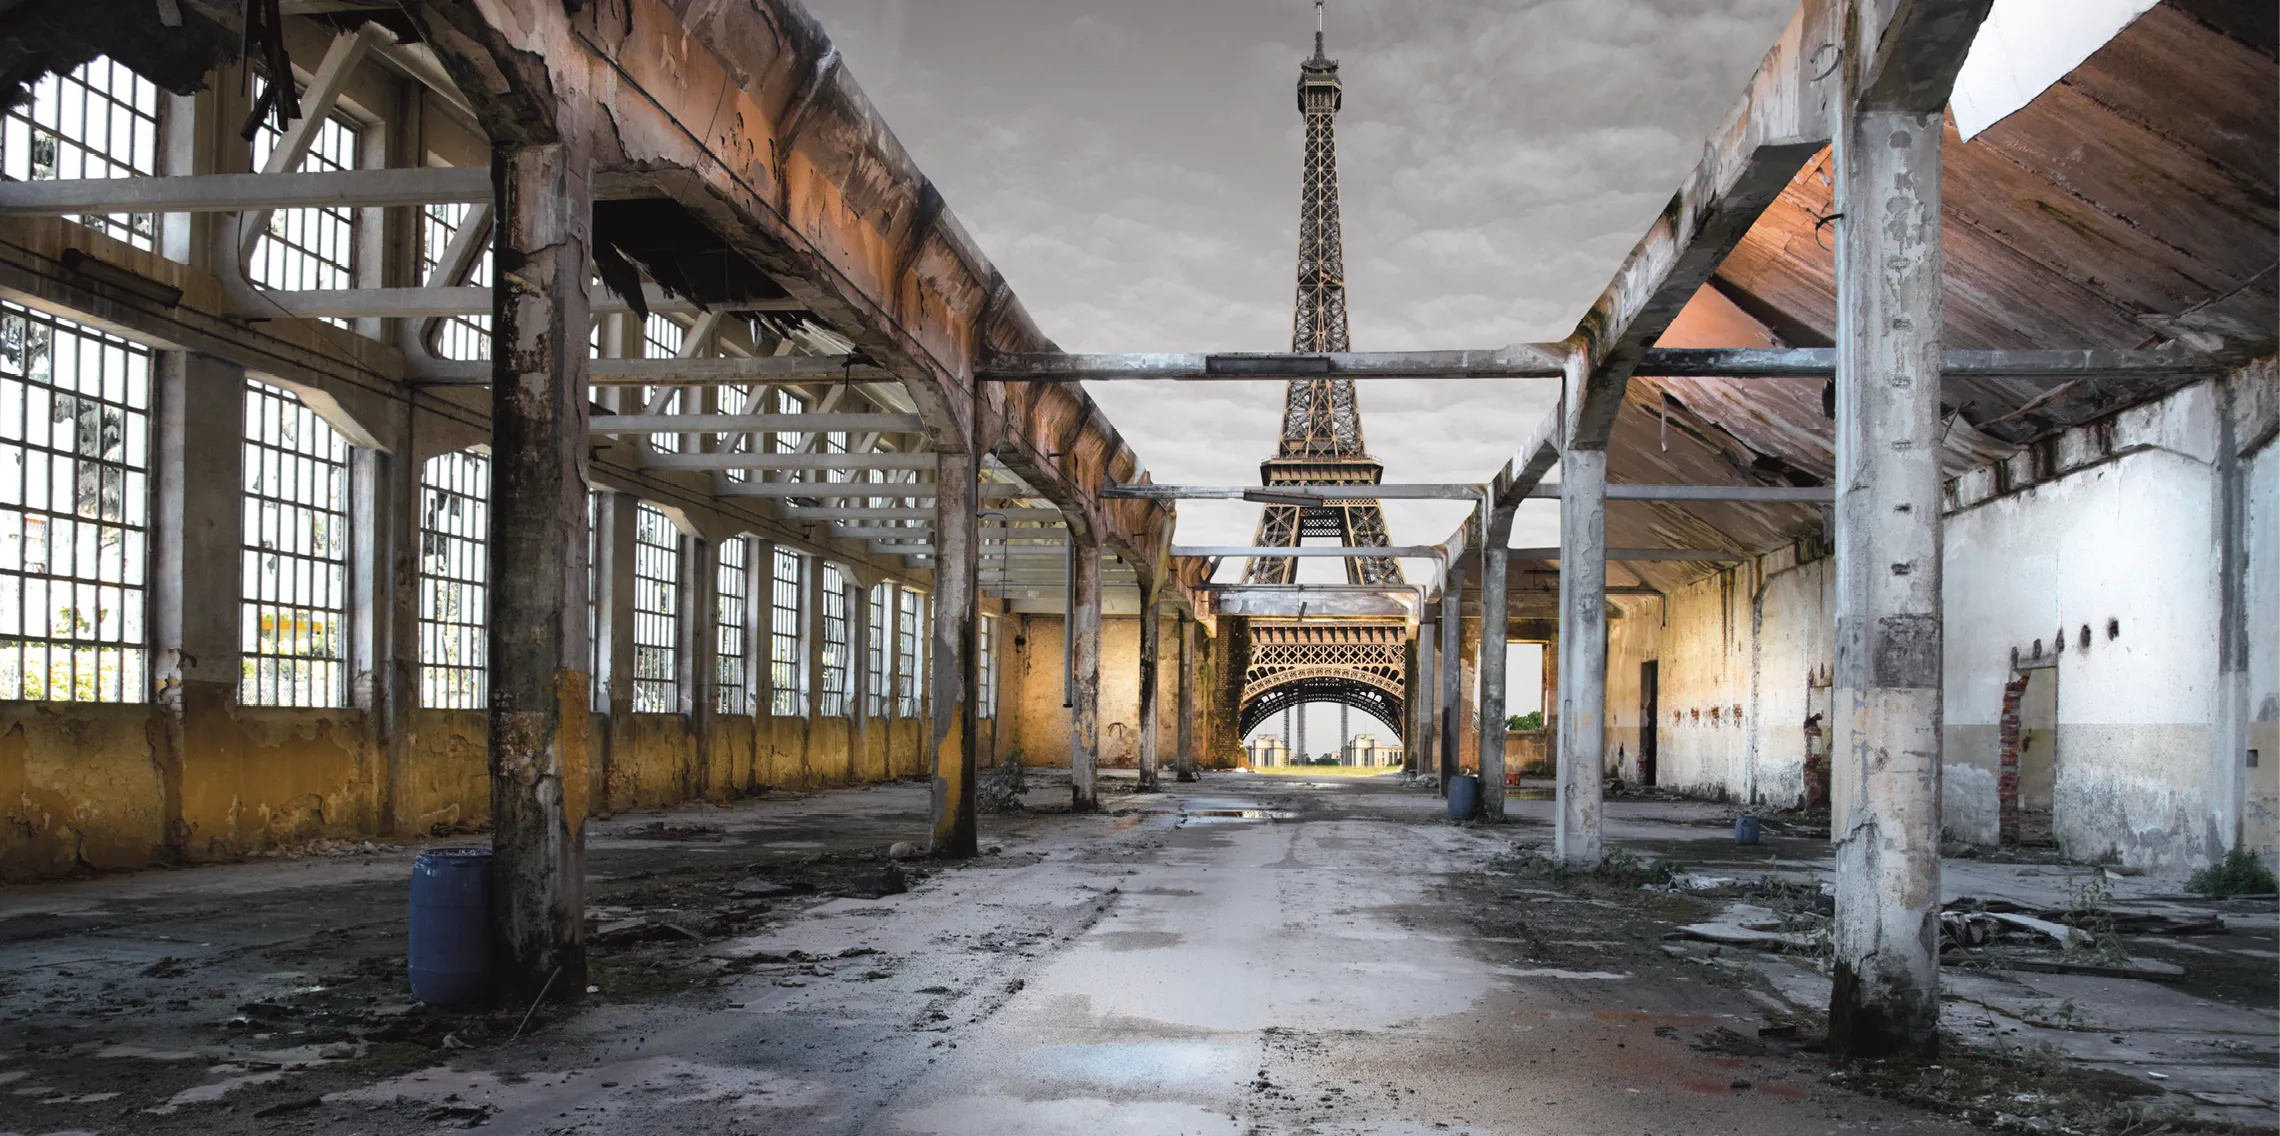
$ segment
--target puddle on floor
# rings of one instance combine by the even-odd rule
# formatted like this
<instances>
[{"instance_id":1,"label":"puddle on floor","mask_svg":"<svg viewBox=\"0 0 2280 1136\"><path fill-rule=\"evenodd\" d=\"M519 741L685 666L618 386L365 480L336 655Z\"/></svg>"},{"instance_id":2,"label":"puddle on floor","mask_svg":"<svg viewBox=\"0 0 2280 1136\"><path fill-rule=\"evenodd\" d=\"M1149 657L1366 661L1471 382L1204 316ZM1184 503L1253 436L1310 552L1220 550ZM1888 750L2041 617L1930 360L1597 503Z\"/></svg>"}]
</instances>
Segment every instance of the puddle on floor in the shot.
<instances>
[{"instance_id":1,"label":"puddle on floor","mask_svg":"<svg viewBox=\"0 0 2280 1136\"><path fill-rule=\"evenodd\" d=\"M1223 823L1242 820L1264 820L1272 822L1294 819L1295 814L1287 811L1251 808L1199 810L1183 812L1183 821L1201 823Z\"/></svg>"}]
</instances>

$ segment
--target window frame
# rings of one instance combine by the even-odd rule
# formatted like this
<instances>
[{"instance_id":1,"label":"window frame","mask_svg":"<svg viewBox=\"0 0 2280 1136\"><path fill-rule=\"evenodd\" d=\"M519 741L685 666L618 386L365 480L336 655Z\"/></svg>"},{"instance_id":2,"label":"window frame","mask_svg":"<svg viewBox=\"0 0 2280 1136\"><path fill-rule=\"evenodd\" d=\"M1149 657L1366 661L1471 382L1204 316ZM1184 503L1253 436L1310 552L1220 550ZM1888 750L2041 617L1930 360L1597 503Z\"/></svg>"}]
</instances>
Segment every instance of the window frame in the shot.
<instances>
[{"instance_id":1,"label":"window frame","mask_svg":"<svg viewBox=\"0 0 2280 1136\"><path fill-rule=\"evenodd\" d=\"M96 56L65 74L49 73L32 85L30 99L16 107L0 110L0 178L23 181L157 176L161 171L167 104L153 82L109 56ZM73 220L144 251L157 251L160 221L157 213L77 215ZM105 126L105 145L95 145L87 103L99 98L112 113L100 116ZM130 127L144 128L148 133L130 133L129 152L123 156L109 142L123 117ZM38 158L41 133L54 139L46 177L39 176ZM79 131L66 133L64 121L76 108ZM94 81L98 67L108 67L108 81L100 86ZM42 109L53 104L53 123L38 121ZM138 144L147 137L147 151Z\"/></svg>"},{"instance_id":2,"label":"window frame","mask_svg":"<svg viewBox=\"0 0 2280 1136\"><path fill-rule=\"evenodd\" d=\"M685 594L681 531L667 512L645 500L635 506L632 625L633 669L630 710L634 713L678 714L683 712L681 604Z\"/></svg>"},{"instance_id":3,"label":"window frame","mask_svg":"<svg viewBox=\"0 0 2280 1136\"><path fill-rule=\"evenodd\" d=\"M422 709L470 710L487 708L488 686L487 662L489 601L488 511L490 506L490 460L479 448L436 454L422 464L420 487L418 604L419 704ZM472 603L474 615L458 610L458 618L446 618L441 611L447 595L455 609ZM462 520L448 528L436 525L446 506ZM451 658L453 651L465 651L464 657Z\"/></svg>"},{"instance_id":4,"label":"window frame","mask_svg":"<svg viewBox=\"0 0 2280 1136\"><path fill-rule=\"evenodd\" d=\"M14 490L15 500L0 504L0 518L14 513L19 542L28 542L32 515L38 515L42 547L49 550L40 573L26 571L28 548L0 557L0 605L13 598L16 634L0 638L0 656L13 655L12 689L0 676L0 696L12 701L136 704L149 702L151 646L149 628L152 556L155 363L156 353L130 340L0 300L0 350L9 342L8 328L21 328L13 364L0 353L0 396L14 386L24 391L14 437L0 438L0 456L12 451L26 455L25 474L38 453L51 469L37 492L28 476L0 474L0 495ZM84 622L96 635L28 636L24 614L32 579L51 595L55 581L64 581L74 602L68 610L74 629ZM93 572L85 576L52 572L58 528L73 534L68 542L74 553L81 546L75 529L91 523L98 548L116 531L116 579L107 579L100 552ZM97 408L96 455L80 454L84 427L70 430L71 440L55 445L54 405L65 397ZM98 475L95 514L88 517L76 499L62 509L52 505L56 465L66 468L75 499L91 465ZM65 359L58 342L71 338L70 361L80 362L91 344L98 369L91 392L83 370L75 368L70 387L57 380ZM30 346L41 328L46 332L46 378L36 378ZM29 427L35 396L48 403L44 444ZM118 413L117 459L110 460L102 431L110 424L105 407ZM105 516L104 485L115 480L118 503L116 519ZM38 696L29 695L33 652L41 658ZM106 594L116 615L116 634L104 636ZM98 613L92 622L82 618L79 600L90 600ZM58 699L56 653L67 657ZM0 432L8 429L9 408L0 405ZM48 494L49 505L35 506L39 491ZM114 668L109 681L102 676L106 664Z\"/></svg>"},{"instance_id":5,"label":"window frame","mask_svg":"<svg viewBox=\"0 0 2280 1136\"><path fill-rule=\"evenodd\" d=\"M290 389L248 378L244 390L240 518L240 705L282 708L344 708L349 705L348 679L355 619L352 577L358 553L353 537L353 448L342 434ZM264 649L264 642L277 642L276 621L290 611L296 633L304 620L333 654ZM295 511L332 518L324 530L304 528L309 551L266 546L260 541L286 535ZM302 499L294 493L314 490L317 473L332 472L333 505ZM333 579L328 588L318 581L315 565L329 566ZM267 583L280 595L265 595L261 561L269 560ZM279 572L288 557L294 568L290 581ZM329 535L334 556L315 549ZM320 611L327 617L324 633L317 632ZM273 420L263 417L266 406L278 410ZM314 452L319 447L334 449L336 457ZM337 607L322 603L327 597L337 599Z\"/></svg>"},{"instance_id":6,"label":"window frame","mask_svg":"<svg viewBox=\"0 0 2280 1136\"><path fill-rule=\"evenodd\" d=\"M752 585L751 563L754 540L747 535L738 535L719 542L715 553L714 622L713 658L716 713L738 715L750 715L753 698L750 682L752 671L746 625L750 615Z\"/></svg>"},{"instance_id":7,"label":"window frame","mask_svg":"<svg viewBox=\"0 0 2280 1136\"><path fill-rule=\"evenodd\" d=\"M771 563L769 604L770 684L770 711L772 716L795 717L805 716L807 687L804 628L807 557L793 549L777 546Z\"/></svg>"}]
</instances>

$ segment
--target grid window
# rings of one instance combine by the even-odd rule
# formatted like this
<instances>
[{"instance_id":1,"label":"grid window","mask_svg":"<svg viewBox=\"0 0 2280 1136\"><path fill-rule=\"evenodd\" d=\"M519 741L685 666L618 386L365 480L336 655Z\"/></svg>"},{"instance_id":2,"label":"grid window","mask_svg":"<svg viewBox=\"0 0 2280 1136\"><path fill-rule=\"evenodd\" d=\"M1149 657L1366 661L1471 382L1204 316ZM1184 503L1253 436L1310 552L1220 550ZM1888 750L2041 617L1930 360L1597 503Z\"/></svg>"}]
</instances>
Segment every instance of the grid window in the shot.
<instances>
[{"instance_id":1,"label":"grid window","mask_svg":"<svg viewBox=\"0 0 2280 1136\"><path fill-rule=\"evenodd\" d=\"M155 175L159 95L154 84L106 57L98 57L65 74L48 74L33 85L30 102L0 111L0 174L9 180L96 179ZM77 217L79 222L146 251L154 247L154 214Z\"/></svg>"},{"instance_id":2,"label":"grid window","mask_svg":"<svg viewBox=\"0 0 2280 1136\"><path fill-rule=\"evenodd\" d=\"M848 716L851 711L850 690L853 664L846 582L841 572L835 565L826 564L822 567L821 634L820 715L832 717Z\"/></svg>"},{"instance_id":3,"label":"grid window","mask_svg":"<svg viewBox=\"0 0 2280 1136\"><path fill-rule=\"evenodd\" d=\"M439 204L424 205L421 217L421 280L429 283L473 206L465 203ZM489 359L491 317L487 315L456 315L443 318L436 326L434 351L441 358L464 361L476 361ZM493 285L493 253L487 243L464 281L447 281L443 283L487 287Z\"/></svg>"},{"instance_id":4,"label":"grid window","mask_svg":"<svg viewBox=\"0 0 2280 1136\"><path fill-rule=\"evenodd\" d=\"M718 549L715 598L715 669L716 711L727 714L749 714L748 665L745 628L750 594L749 568L751 547L750 538L740 536L720 542Z\"/></svg>"},{"instance_id":5,"label":"grid window","mask_svg":"<svg viewBox=\"0 0 2280 1136\"><path fill-rule=\"evenodd\" d=\"M779 548L774 555L770 611L771 712L779 717L801 715L805 700L805 670L800 635L803 558L797 553Z\"/></svg>"},{"instance_id":6,"label":"grid window","mask_svg":"<svg viewBox=\"0 0 2280 1136\"><path fill-rule=\"evenodd\" d=\"M976 717L983 719L993 718L996 699L996 685L997 679L995 657L996 619L984 615L978 622L977 642L978 702Z\"/></svg>"},{"instance_id":7,"label":"grid window","mask_svg":"<svg viewBox=\"0 0 2280 1136\"><path fill-rule=\"evenodd\" d=\"M241 631L242 673L240 700L245 705L315 707L346 704L348 511L349 489L348 446L344 438L289 391L249 381L245 399L245 424Z\"/></svg>"},{"instance_id":8,"label":"grid window","mask_svg":"<svg viewBox=\"0 0 2280 1136\"><path fill-rule=\"evenodd\" d=\"M634 673L632 708L636 713L676 713L680 712L678 673L679 627L680 531L660 508L644 503L639 506L636 517L634 579Z\"/></svg>"},{"instance_id":9,"label":"grid window","mask_svg":"<svg viewBox=\"0 0 2280 1136\"><path fill-rule=\"evenodd\" d=\"M0 301L0 700L141 702L146 688L145 628L150 353L137 345Z\"/></svg>"},{"instance_id":10,"label":"grid window","mask_svg":"<svg viewBox=\"0 0 2280 1136\"><path fill-rule=\"evenodd\" d=\"M651 313L643 324L643 358L677 358L683 344L685 329L665 316ZM654 413L679 414L683 409L684 387L670 387L662 403L658 403L659 387L642 387L643 407L656 406ZM679 452L683 440L679 434L649 434L649 444L656 452Z\"/></svg>"},{"instance_id":11,"label":"grid window","mask_svg":"<svg viewBox=\"0 0 2280 1136\"><path fill-rule=\"evenodd\" d=\"M922 594L908 590L901 590L898 595L899 600L896 643L897 657L896 691L897 697L896 716L908 718L918 716L922 706L924 650L924 618L925 598Z\"/></svg>"},{"instance_id":12,"label":"grid window","mask_svg":"<svg viewBox=\"0 0 2280 1136\"><path fill-rule=\"evenodd\" d=\"M267 230L257 244L249 270L250 280L261 287L283 290L340 289L354 287L356 210L342 205L275 210L270 216ZM299 169L303 172L335 172L356 169L357 126L334 115L320 124ZM266 118L253 140L253 168L260 170L283 137ZM332 319L327 321L345 327L346 320Z\"/></svg>"},{"instance_id":13,"label":"grid window","mask_svg":"<svg viewBox=\"0 0 2280 1136\"><path fill-rule=\"evenodd\" d=\"M868 618L866 630L866 662L868 671L866 687L866 714L872 717L884 717L887 711L889 694L888 681L887 649L892 584L883 582L871 588L867 598Z\"/></svg>"},{"instance_id":14,"label":"grid window","mask_svg":"<svg viewBox=\"0 0 2280 1136\"><path fill-rule=\"evenodd\" d=\"M420 706L439 709L480 709L486 706L488 457L479 452L465 451L437 455L423 465L421 483L419 608Z\"/></svg>"},{"instance_id":15,"label":"grid window","mask_svg":"<svg viewBox=\"0 0 2280 1136\"><path fill-rule=\"evenodd\" d=\"M849 453L849 433L835 431L826 433L822 437L821 447L824 453L842 455ZM853 480L853 471L844 469L824 471L823 479L827 481L841 482Z\"/></svg>"}]
</instances>

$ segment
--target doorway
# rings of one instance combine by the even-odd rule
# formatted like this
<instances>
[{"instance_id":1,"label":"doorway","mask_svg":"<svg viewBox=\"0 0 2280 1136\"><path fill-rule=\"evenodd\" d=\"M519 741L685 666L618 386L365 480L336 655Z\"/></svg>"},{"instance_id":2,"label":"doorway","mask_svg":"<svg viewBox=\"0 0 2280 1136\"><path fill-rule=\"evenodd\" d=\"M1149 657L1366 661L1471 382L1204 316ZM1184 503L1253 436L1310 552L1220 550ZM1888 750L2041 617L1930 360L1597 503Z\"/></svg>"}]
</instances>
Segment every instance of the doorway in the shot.
<instances>
[{"instance_id":1,"label":"doorway","mask_svg":"<svg viewBox=\"0 0 2280 1136\"><path fill-rule=\"evenodd\" d=\"M2053 822L2056 783L2059 761L2056 724L2058 668L2046 665L2021 672L2025 682L2018 705L2018 803L2020 844L2031 846L2052 846L2055 841Z\"/></svg>"},{"instance_id":2,"label":"doorway","mask_svg":"<svg viewBox=\"0 0 2280 1136\"><path fill-rule=\"evenodd\" d=\"M1659 716L1658 684L1659 680L1659 660L1648 660L1640 663L1640 696L1641 728L1638 746L1640 782L1643 786L1655 786L1657 782L1657 739Z\"/></svg>"}]
</instances>

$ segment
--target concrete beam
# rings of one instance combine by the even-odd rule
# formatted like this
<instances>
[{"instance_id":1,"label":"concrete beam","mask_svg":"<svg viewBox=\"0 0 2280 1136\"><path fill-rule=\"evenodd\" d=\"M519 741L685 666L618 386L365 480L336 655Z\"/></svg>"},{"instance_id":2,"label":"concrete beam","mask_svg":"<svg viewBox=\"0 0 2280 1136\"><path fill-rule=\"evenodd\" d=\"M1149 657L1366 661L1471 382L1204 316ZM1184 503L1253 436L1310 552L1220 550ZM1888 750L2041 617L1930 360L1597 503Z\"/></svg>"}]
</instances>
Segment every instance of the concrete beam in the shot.
<instances>
[{"instance_id":1,"label":"concrete beam","mask_svg":"<svg viewBox=\"0 0 2280 1136\"><path fill-rule=\"evenodd\" d=\"M459 203L486 204L494 202L490 169L471 167L408 167L325 172L256 173L0 182L0 216L71 216L87 214L146 213L248 212L311 207L377 207ZM602 174L594 178L596 200L631 199L656 196L655 190L638 176Z\"/></svg>"},{"instance_id":2,"label":"concrete beam","mask_svg":"<svg viewBox=\"0 0 2280 1136\"><path fill-rule=\"evenodd\" d=\"M1484 492L1481 486L1458 484L1390 484L1335 486L1310 485L1234 486L1129 484L1104 487L1099 493L1103 498L1158 501L1191 499L1202 500L1239 500L1252 499L1261 494L1334 500L1366 498L1377 499L1478 500Z\"/></svg>"},{"instance_id":3,"label":"concrete beam","mask_svg":"<svg viewBox=\"0 0 2280 1136\"><path fill-rule=\"evenodd\" d=\"M1749 559L1747 554L1732 550L1661 548L1607 548L1604 557L1611 561L1662 562L1739 563ZM1563 550L1556 547L1508 548L1508 558L1512 560L1558 561Z\"/></svg>"},{"instance_id":4,"label":"concrete beam","mask_svg":"<svg viewBox=\"0 0 2280 1136\"><path fill-rule=\"evenodd\" d=\"M303 290L258 290L258 300L238 304L231 313L246 318L273 318L281 314L304 318L431 318L489 314L492 305L491 288L465 285L441 285L417 287ZM703 312L694 302L674 297L652 284L644 286L644 304L651 314L692 315ZM732 311L802 311L805 307L787 298L740 302ZM597 313L618 313L632 311L631 303L606 293L595 297L590 309Z\"/></svg>"},{"instance_id":5,"label":"concrete beam","mask_svg":"<svg viewBox=\"0 0 2280 1136\"><path fill-rule=\"evenodd\" d=\"M1566 376L1564 447L1604 449L1630 378L1659 337L1792 178L1819 152L1829 137L1828 102L1837 84L1826 45L1835 42L1839 0L1806 0L1753 75L1742 97L1707 141L1697 165L1566 342L1583 358Z\"/></svg>"},{"instance_id":6,"label":"concrete beam","mask_svg":"<svg viewBox=\"0 0 2280 1136\"><path fill-rule=\"evenodd\" d=\"M1480 350L1320 353L1257 353L1009 354L992 357L976 372L979 379L1004 382L1133 381L1302 381L1329 378L1559 378L1564 350L1559 344L1515 344L1503 348Z\"/></svg>"},{"instance_id":7,"label":"concrete beam","mask_svg":"<svg viewBox=\"0 0 2280 1136\"><path fill-rule=\"evenodd\" d=\"M1187 557L1301 557L1354 559L1359 558L1437 558L1441 552L1437 546L1338 547L1231 546L1172 546L1171 555Z\"/></svg>"}]
</instances>

